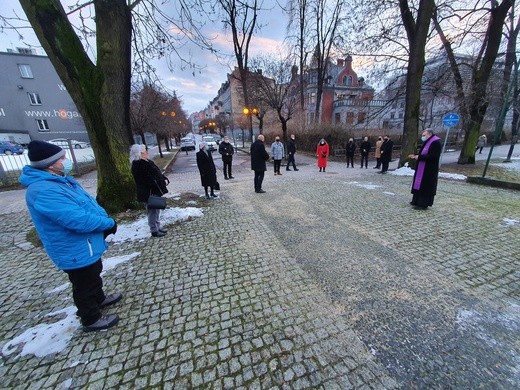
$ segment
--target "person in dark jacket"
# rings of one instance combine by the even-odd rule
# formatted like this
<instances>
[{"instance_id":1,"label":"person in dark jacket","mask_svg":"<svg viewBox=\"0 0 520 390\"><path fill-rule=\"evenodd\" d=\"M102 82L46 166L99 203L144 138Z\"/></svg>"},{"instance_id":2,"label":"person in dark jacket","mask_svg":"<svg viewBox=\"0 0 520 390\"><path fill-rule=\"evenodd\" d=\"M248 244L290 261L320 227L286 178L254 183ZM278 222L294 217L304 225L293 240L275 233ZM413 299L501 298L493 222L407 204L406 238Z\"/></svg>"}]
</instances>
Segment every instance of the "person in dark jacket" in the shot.
<instances>
[{"instance_id":1,"label":"person in dark jacket","mask_svg":"<svg viewBox=\"0 0 520 390\"><path fill-rule=\"evenodd\" d=\"M201 141L199 153L197 151L196 157L197 165L200 173L202 186L204 187L206 200L212 197L218 197L214 192L217 183L216 168L213 160L211 152L206 149L206 143ZM208 195L208 188L210 189L210 193Z\"/></svg>"},{"instance_id":2,"label":"person in dark jacket","mask_svg":"<svg viewBox=\"0 0 520 390\"><path fill-rule=\"evenodd\" d=\"M286 172L292 170L288 167L292 164L294 171L300 170L296 168L295 159L294 154L295 156L296 151L295 136L294 134L291 134L290 138L287 144L288 159L286 168Z\"/></svg>"},{"instance_id":3,"label":"person in dark jacket","mask_svg":"<svg viewBox=\"0 0 520 390\"><path fill-rule=\"evenodd\" d=\"M360 168L363 168L363 164L364 164L366 169L368 168L368 160L369 154L371 147L371 145L368 139L368 137L364 137L363 141L360 146L361 161L361 165Z\"/></svg>"},{"instance_id":4,"label":"person in dark jacket","mask_svg":"<svg viewBox=\"0 0 520 390\"><path fill-rule=\"evenodd\" d=\"M269 155L265 149L264 140L264 136L260 134L255 142L253 142L250 148L251 162L251 168L254 172L254 187L256 193L264 193L266 192L262 189L262 185L266 169L266 163L269 159Z\"/></svg>"},{"instance_id":5,"label":"person in dark jacket","mask_svg":"<svg viewBox=\"0 0 520 390\"><path fill-rule=\"evenodd\" d=\"M150 195L162 196L168 192L166 187L169 183L168 178L164 176L159 168L149 158L147 149L145 145L135 144L131 146L130 153L131 171L136 184L137 196L137 200L144 203L146 206ZM147 207L148 224L151 232L152 237L164 237L168 231L160 225L160 209L152 209Z\"/></svg>"},{"instance_id":6,"label":"person in dark jacket","mask_svg":"<svg viewBox=\"0 0 520 390\"><path fill-rule=\"evenodd\" d=\"M221 154L223 163L223 171L225 180L231 179L235 178L232 175L232 162L234 151L233 145L229 143L229 139L226 135L223 140L219 146L219 153Z\"/></svg>"},{"instance_id":7,"label":"person in dark jacket","mask_svg":"<svg viewBox=\"0 0 520 390\"><path fill-rule=\"evenodd\" d=\"M433 204L437 186L439 169L439 162L442 149L442 145L439 137L433 134L432 129L425 129L422 134L421 140L423 144L418 154L407 156L411 159L417 160L417 164L412 184L411 192L413 195L412 201L409 203L419 209L425 209Z\"/></svg>"},{"instance_id":8,"label":"person in dark jacket","mask_svg":"<svg viewBox=\"0 0 520 390\"><path fill-rule=\"evenodd\" d=\"M353 138L350 138L347 144L346 145L346 150L347 168L348 168L350 162L351 167L354 168L354 155L356 148Z\"/></svg>"},{"instance_id":9,"label":"person in dark jacket","mask_svg":"<svg viewBox=\"0 0 520 390\"><path fill-rule=\"evenodd\" d=\"M25 166L20 177L20 183L28 188L25 195L28 208L36 230L48 255L58 268L67 274L72 285L73 300L85 331L96 331L109 328L117 324L120 318L116 315L102 315L100 308L114 304L122 299L122 293L105 295L101 275L103 268L101 257L108 247L105 237L117 232L117 224L96 201L91 195L87 193L73 177L68 175L72 167L72 162L66 158L65 151L58 146L42 141L31 141L28 146L28 156L31 164Z\"/></svg>"},{"instance_id":10,"label":"person in dark jacket","mask_svg":"<svg viewBox=\"0 0 520 390\"><path fill-rule=\"evenodd\" d=\"M389 164L390 163L392 158L393 142L388 135L385 135L383 139L383 143L381 146L381 156L382 170L377 173L385 174L388 170Z\"/></svg>"}]
</instances>

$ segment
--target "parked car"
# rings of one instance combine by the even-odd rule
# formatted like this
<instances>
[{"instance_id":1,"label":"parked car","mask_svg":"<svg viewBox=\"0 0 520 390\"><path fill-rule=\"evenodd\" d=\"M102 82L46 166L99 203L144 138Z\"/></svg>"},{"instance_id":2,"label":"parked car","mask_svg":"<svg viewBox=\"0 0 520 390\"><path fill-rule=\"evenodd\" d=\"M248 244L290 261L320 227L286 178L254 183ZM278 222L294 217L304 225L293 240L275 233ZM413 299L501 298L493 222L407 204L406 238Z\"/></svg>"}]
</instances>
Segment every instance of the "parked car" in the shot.
<instances>
[{"instance_id":1,"label":"parked car","mask_svg":"<svg viewBox=\"0 0 520 390\"><path fill-rule=\"evenodd\" d=\"M90 147L90 143L71 139L70 141L72 146L76 149L79 149L86 148ZM57 138L59 139L55 139L47 141L48 142L56 145L62 147L68 147L68 140L64 138Z\"/></svg>"},{"instance_id":2,"label":"parked car","mask_svg":"<svg viewBox=\"0 0 520 390\"><path fill-rule=\"evenodd\" d=\"M217 148L217 144L215 140L212 136L203 136L202 139L202 141L206 143L206 146L207 150L212 151L216 150Z\"/></svg>"},{"instance_id":3,"label":"parked car","mask_svg":"<svg viewBox=\"0 0 520 390\"><path fill-rule=\"evenodd\" d=\"M180 149L182 151L191 150L195 150L196 148L195 142L192 137L181 138Z\"/></svg>"},{"instance_id":4,"label":"parked car","mask_svg":"<svg viewBox=\"0 0 520 390\"><path fill-rule=\"evenodd\" d=\"M0 154L4 154L9 155L16 154L20 155L24 153L24 148L20 145L16 143L9 141L1 141L0 144Z\"/></svg>"},{"instance_id":5,"label":"parked car","mask_svg":"<svg viewBox=\"0 0 520 390\"><path fill-rule=\"evenodd\" d=\"M221 135L217 134L211 134L211 135L214 139L217 144L218 146L222 140L222 139Z\"/></svg>"}]
</instances>

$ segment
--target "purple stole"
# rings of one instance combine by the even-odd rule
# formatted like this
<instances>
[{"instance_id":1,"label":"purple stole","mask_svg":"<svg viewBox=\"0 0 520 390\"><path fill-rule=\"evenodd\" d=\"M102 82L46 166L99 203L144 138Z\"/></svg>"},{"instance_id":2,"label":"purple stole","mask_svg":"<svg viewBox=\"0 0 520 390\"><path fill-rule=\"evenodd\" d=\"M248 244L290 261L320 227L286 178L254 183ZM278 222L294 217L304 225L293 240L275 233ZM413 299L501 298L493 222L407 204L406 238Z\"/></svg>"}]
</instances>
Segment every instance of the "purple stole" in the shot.
<instances>
[{"instance_id":1,"label":"purple stole","mask_svg":"<svg viewBox=\"0 0 520 390\"><path fill-rule=\"evenodd\" d=\"M421 186L422 178L423 180L424 171L426 163L425 161L418 161L415 178L413 183L413 187L411 187L415 190L419 190ZM428 139L422 149L420 153L420 155L424 156L427 155L430 145L435 141L439 140L441 139L437 136L434 135Z\"/></svg>"}]
</instances>

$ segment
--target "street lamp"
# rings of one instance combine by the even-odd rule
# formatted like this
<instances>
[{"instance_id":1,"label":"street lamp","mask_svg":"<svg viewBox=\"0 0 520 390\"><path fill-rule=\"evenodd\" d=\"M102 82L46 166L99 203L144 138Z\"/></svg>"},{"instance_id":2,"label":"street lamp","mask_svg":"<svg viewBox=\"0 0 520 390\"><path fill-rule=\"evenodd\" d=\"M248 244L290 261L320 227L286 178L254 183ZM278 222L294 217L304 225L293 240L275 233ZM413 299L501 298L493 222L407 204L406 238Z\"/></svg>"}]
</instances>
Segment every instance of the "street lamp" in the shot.
<instances>
[{"instance_id":1,"label":"street lamp","mask_svg":"<svg viewBox=\"0 0 520 390\"><path fill-rule=\"evenodd\" d=\"M250 131L250 139L252 143L253 141L253 134L252 117L253 115L257 115L259 111L258 110L258 109L254 107L252 108L244 107L243 112L245 115L249 117Z\"/></svg>"}]
</instances>

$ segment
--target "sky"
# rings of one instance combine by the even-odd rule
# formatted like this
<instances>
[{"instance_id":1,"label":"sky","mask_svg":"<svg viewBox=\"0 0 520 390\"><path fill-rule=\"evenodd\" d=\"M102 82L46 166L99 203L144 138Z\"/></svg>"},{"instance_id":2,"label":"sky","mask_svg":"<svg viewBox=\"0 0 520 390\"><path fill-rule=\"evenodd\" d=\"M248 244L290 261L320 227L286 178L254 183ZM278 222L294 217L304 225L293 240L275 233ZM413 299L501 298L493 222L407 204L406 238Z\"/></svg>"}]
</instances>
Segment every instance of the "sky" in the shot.
<instances>
[{"instance_id":1,"label":"sky","mask_svg":"<svg viewBox=\"0 0 520 390\"><path fill-rule=\"evenodd\" d=\"M179 50L196 59L197 65L204 68L201 72L188 69L184 71L177 68L170 72L165 60L154 62L159 78L163 81L163 85L170 91L175 91L178 98L182 100L185 112L189 114L203 110L216 95L222 83L227 81L226 75L231 72L230 66L217 60L216 56L193 45L188 45ZM275 0L264 0L265 11L260 12L258 24L262 25L261 31L254 36L250 48L250 56L255 56L269 52L275 53L281 49L285 35L286 17L279 8ZM233 55L233 46L229 35L226 35L222 25L209 24L204 31L206 36L214 37L214 45L220 51L229 55ZM5 51L9 48L26 47L18 38L17 34L11 31L0 31L0 51ZM15 14L25 16L17 0L3 0L0 14L4 16L11 16ZM24 29L24 41L32 45L38 46L37 53L41 55L45 54L32 30ZM75 3L71 1L61 1L68 4Z\"/></svg>"}]
</instances>

